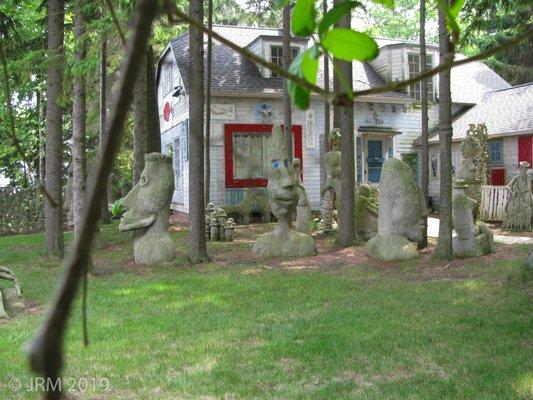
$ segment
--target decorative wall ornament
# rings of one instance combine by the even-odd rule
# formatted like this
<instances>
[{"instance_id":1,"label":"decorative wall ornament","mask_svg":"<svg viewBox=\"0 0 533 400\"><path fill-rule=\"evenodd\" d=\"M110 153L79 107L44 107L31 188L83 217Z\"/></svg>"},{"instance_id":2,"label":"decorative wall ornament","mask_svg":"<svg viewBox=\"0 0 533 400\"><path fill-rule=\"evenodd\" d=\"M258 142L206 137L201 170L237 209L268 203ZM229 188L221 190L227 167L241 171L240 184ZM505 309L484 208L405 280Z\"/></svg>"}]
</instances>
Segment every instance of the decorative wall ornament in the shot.
<instances>
[{"instance_id":1,"label":"decorative wall ornament","mask_svg":"<svg viewBox=\"0 0 533 400\"><path fill-rule=\"evenodd\" d=\"M228 104L216 103L211 105L211 120L235 120L235 104Z\"/></svg>"},{"instance_id":2,"label":"decorative wall ornament","mask_svg":"<svg viewBox=\"0 0 533 400\"><path fill-rule=\"evenodd\" d=\"M309 148L315 148L316 146L315 131L316 131L315 126L316 128L315 119L315 113L313 109L310 109L306 111L306 147Z\"/></svg>"}]
</instances>

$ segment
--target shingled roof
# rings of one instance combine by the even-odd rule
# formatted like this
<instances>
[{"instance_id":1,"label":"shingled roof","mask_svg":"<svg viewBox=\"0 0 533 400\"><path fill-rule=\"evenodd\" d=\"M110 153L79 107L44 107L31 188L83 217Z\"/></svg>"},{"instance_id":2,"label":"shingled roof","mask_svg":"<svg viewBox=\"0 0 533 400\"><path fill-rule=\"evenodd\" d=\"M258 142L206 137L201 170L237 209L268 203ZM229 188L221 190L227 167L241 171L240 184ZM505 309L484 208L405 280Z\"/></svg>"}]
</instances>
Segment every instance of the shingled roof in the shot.
<instances>
[{"instance_id":1,"label":"shingled roof","mask_svg":"<svg viewBox=\"0 0 533 400\"><path fill-rule=\"evenodd\" d=\"M213 47L212 92L234 92L273 93L280 92L283 88L283 78L264 78L256 65L226 46L214 41ZM282 37L282 30L278 29L232 26L214 26L215 31L242 47L247 46L259 36ZM355 90L384 86L386 83L372 67L369 63L353 62L353 77ZM185 33L171 41L170 45L186 88L189 86L189 70L188 59L189 33ZM365 98L385 98L396 99L401 102L411 101L409 96L401 92L387 92ZM320 63L317 85L323 86L323 72L322 63ZM294 38L299 41L303 38Z\"/></svg>"},{"instance_id":2,"label":"shingled roof","mask_svg":"<svg viewBox=\"0 0 533 400\"><path fill-rule=\"evenodd\" d=\"M466 132L469 128L469 124L474 124L485 123L489 136L494 137L510 136L528 134L533 134L533 83L526 84L486 93L481 102L457 118L453 123L453 141L461 140L466 136ZM431 143L438 143L438 134L429 139Z\"/></svg>"}]
</instances>

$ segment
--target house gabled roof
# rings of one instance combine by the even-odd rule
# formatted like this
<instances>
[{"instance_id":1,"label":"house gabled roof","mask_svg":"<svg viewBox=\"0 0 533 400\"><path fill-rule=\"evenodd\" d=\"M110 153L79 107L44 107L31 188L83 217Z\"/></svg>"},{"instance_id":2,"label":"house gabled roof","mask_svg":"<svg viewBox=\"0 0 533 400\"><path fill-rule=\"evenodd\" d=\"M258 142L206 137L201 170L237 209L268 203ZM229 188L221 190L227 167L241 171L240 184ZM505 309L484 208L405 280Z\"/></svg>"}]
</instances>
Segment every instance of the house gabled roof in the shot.
<instances>
[{"instance_id":1,"label":"house gabled roof","mask_svg":"<svg viewBox=\"0 0 533 400\"><path fill-rule=\"evenodd\" d=\"M533 82L526 84L487 93L484 97L481 102L473 107L465 113L459 116L453 123L453 135L452 140L456 141L461 140L465 137L470 124L474 124L485 123L490 137L499 137L529 134L533 134ZM430 138L430 143L438 143L438 134Z\"/></svg>"},{"instance_id":2,"label":"house gabled roof","mask_svg":"<svg viewBox=\"0 0 533 400\"><path fill-rule=\"evenodd\" d=\"M213 47L212 88L213 92L258 93L281 93L283 86L283 78L264 78L256 65L226 46L213 40ZM214 30L243 48L257 40L259 36L270 38L282 37L282 29L246 27L236 26L214 26ZM353 69L354 89L366 89L385 85L386 83L372 67L369 63L353 62ZM185 33L171 41L170 45L186 89L189 85L189 63L188 59L189 33ZM388 92L373 96L364 96L368 98L387 98L391 101L406 102L411 102L410 97L403 92ZM317 85L323 86L323 64L320 62ZM303 38L295 38L298 42Z\"/></svg>"}]
</instances>

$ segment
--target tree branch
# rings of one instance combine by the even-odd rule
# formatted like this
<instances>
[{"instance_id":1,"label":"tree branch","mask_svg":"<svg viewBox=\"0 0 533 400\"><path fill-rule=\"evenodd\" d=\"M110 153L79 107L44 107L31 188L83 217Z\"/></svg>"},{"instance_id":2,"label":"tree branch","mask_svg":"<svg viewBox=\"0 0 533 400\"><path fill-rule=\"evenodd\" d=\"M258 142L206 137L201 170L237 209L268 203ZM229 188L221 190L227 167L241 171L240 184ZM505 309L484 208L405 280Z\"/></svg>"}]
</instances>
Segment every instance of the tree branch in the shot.
<instances>
[{"instance_id":1,"label":"tree branch","mask_svg":"<svg viewBox=\"0 0 533 400\"><path fill-rule=\"evenodd\" d=\"M132 92L141 61L145 53L151 27L156 11L156 2L152 0L140 0L137 5L136 13L134 18L133 33L128 43L126 60L123 65L119 87L108 128L108 134L97 166L96 177L92 183L88 196L88 204L83 216L81 229L72 247L62 281L52 305L46 315L44 322L32 341L27 347L27 353L32 370L55 383L61 372L63 360L62 342L72 304L74 300L80 280L89 261L92 242L94 236L99 210L102 191L107 182L116 154L119 148L124 124L133 96ZM56 390L45 393L47 399L61 399L61 393Z\"/></svg>"},{"instance_id":2,"label":"tree branch","mask_svg":"<svg viewBox=\"0 0 533 400\"><path fill-rule=\"evenodd\" d=\"M237 45L211 29L209 29L200 22L192 18L187 14L177 8L171 1L167 0L166 3L171 13L181 20L186 22L245 57L250 61L267 68L278 75L290 80L326 98L331 98L333 103L344 106L349 106L355 101L347 93L335 94L335 95L328 90L319 87L311 83L260 57L246 49ZM442 71L461 65L476 61L482 60L498 53L532 37L533 37L533 28L530 28L522 33L490 49L471 57L456 61L450 59L436 67L407 80L396 82L383 86L353 92L352 97L376 94L404 89L411 84L416 83L431 77Z\"/></svg>"},{"instance_id":3,"label":"tree branch","mask_svg":"<svg viewBox=\"0 0 533 400\"><path fill-rule=\"evenodd\" d=\"M105 0L107 6L111 14L113 22L115 25L119 35L121 41L123 46L125 47L126 45L126 40L124 32L123 32L115 12L113 5L110 0Z\"/></svg>"}]
</instances>

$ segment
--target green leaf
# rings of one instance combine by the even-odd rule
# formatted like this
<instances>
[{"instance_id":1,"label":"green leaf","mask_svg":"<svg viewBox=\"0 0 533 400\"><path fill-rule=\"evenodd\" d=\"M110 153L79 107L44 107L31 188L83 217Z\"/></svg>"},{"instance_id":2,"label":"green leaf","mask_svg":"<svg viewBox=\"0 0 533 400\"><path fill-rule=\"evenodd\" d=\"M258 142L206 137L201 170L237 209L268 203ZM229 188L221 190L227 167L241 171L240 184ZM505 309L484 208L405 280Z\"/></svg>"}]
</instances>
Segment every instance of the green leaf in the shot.
<instances>
[{"instance_id":1,"label":"green leaf","mask_svg":"<svg viewBox=\"0 0 533 400\"><path fill-rule=\"evenodd\" d=\"M318 31L319 36L322 37L325 32L332 26L339 21L345 16L354 8L362 4L357 1L344 1L344 2L336 4L333 8L326 13L319 24Z\"/></svg>"},{"instance_id":2,"label":"green leaf","mask_svg":"<svg viewBox=\"0 0 533 400\"><path fill-rule=\"evenodd\" d=\"M291 17L291 27L294 34L300 36L308 36L315 32L316 23L315 19L316 17L315 0L298 0L296 4L293 9Z\"/></svg>"},{"instance_id":3,"label":"green leaf","mask_svg":"<svg viewBox=\"0 0 533 400\"><path fill-rule=\"evenodd\" d=\"M394 7L394 0L371 0L375 3L380 4L390 9L393 9Z\"/></svg>"},{"instance_id":4,"label":"green leaf","mask_svg":"<svg viewBox=\"0 0 533 400\"><path fill-rule=\"evenodd\" d=\"M314 51L312 51L313 47L309 49L302 53L301 70L303 75L307 81L311 83L316 84L317 79L317 75L319 63L318 58L313 55Z\"/></svg>"},{"instance_id":5,"label":"green leaf","mask_svg":"<svg viewBox=\"0 0 533 400\"><path fill-rule=\"evenodd\" d=\"M310 100L310 90L297 84L292 81L288 81L288 90L294 104L301 110L305 110L309 108Z\"/></svg>"},{"instance_id":6,"label":"green leaf","mask_svg":"<svg viewBox=\"0 0 533 400\"><path fill-rule=\"evenodd\" d=\"M438 0L438 4L439 6L443 11L445 15L447 21L448 27L451 32L460 33L460 28L456 20L456 15L454 15L452 11L448 5L442 0ZM460 5L458 9L456 9L457 14L458 14L462 5ZM464 0L459 0L459 2L464 2Z\"/></svg>"},{"instance_id":7,"label":"green leaf","mask_svg":"<svg viewBox=\"0 0 533 400\"><path fill-rule=\"evenodd\" d=\"M335 58L348 61L357 60L361 61L374 59L378 55L379 51L377 44L369 35L346 28L335 28L326 33L321 41L322 46L331 53Z\"/></svg>"},{"instance_id":8,"label":"green leaf","mask_svg":"<svg viewBox=\"0 0 533 400\"><path fill-rule=\"evenodd\" d=\"M456 0L452 6L450 8L450 12L452 16L456 19L463 6L464 6L465 0Z\"/></svg>"},{"instance_id":9,"label":"green leaf","mask_svg":"<svg viewBox=\"0 0 533 400\"><path fill-rule=\"evenodd\" d=\"M302 77L311 82L316 84L316 79L318 68L318 59L317 57L318 53L315 45L300 54L293 60L289 68L289 72L300 77ZM300 109L304 110L308 108L310 103L310 90L298 84L291 80L287 80L287 85L288 91L294 104Z\"/></svg>"}]
</instances>

